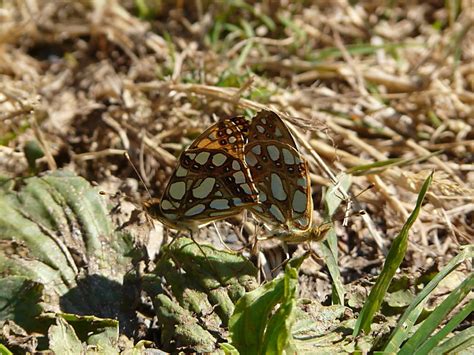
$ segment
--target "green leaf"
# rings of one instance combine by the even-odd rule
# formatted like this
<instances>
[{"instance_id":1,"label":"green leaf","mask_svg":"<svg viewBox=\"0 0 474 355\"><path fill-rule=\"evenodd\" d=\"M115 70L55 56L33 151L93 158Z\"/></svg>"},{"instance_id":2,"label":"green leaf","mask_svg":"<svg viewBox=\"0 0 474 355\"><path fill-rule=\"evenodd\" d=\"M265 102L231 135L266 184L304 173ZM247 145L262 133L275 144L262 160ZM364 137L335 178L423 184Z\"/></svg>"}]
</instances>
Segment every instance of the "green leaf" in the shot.
<instances>
[{"instance_id":1,"label":"green leaf","mask_svg":"<svg viewBox=\"0 0 474 355\"><path fill-rule=\"evenodd\" d=\"M433 177L433 172L425 181L418 196L416 206L398 235L394 240L386 259L383 269L369 295L358 317L353 333L354 336L358 336L363 331L368 334L375 313L379 310L392 279L403 260L405 255L408 243L408 233L418 216L425 196L432 181Z\"/></svg>"},{"instance_id":2,"label":"green leaf","mask_svg":"<svg viewBox=\"0 0 474 355\"><path fill-rule=\"evenodd\" d=\"M94 345L98 347L106 353L112 353L117 352L117 346L119 335L119 322L114 319L105 319L93 316L80 316L73 314L59 314L58 316L66 320L75 330L80 339L84 341L89 345Z\"/></svg>"},{"instance_id":3,"label":"green leaf","mask_svg":"<svg viewBox=\"0 0 474 355\"><path fill-rule=\"evenodd\" d=\"M178 238L166 248L153 273L146 275L143 280L143 287L147 293L153 300L161 331L163 344L175 343L179 347L186 347L198 352L205 352L214 351L217 343L217 338L213 335L219 327L226 326L235 308L234 303L248 291L253 290L258 286L256 280L257 270L252 263L242 256L230 252L217 250L209 245L198 245L189 238ZM166 292L162 289L163 279L167 287Z\"/></svg>"},{"instance_id":4,"label":"green leaf","mask_svg":"<svg viewBox=\"0 0 474 355\"><path fill-rule=\"evenodd\" d=\"M49 348L56 354L80 354L84 352L84 348L81 342L77 336L75 332L73 327L67 323L64 319L58 317L56 320L56 325L52 325L48 331L49 343Z\"/></svg>"},{"instance_id":5,"label":"green leaf","mask_svg":"<svg viewBox=\"0 0 474 355\"><path fill-rule=\"evenodd\" d=\"M474 300L472 300L458 312L442 329L433 336L428 339L417 351L421 353L425 353L432 350L434 348L442 341L446 339L451 332L463 321L474 312Z\"/></svg>"},{"instance_id":6,"label":"green leaf","mask_svg":"<svg viewBox=\"0 0 474 355\"><path fill-rule=\"evenodd\" d=\"M338 262L338 256L337 237L333 228L327 232L326 240L321 245L321 249L323 254L323 258L327 266L333 282L332 284L333 294L332 300L333 304L337 304L344 305L344 296L345 292L340 273ZM341 189L347 192L351 185L351 176L346 174L340 174L337 179L339 182L338 186L331 186L328 190L325 197L325 219L328 223L343 201L339 191Z\"/></svg>"},{"instance_id":7,"label":"green leaf","mask_svg":"<svg viewBox=\"0 0 474 355\"><path fill-rule=\"evenodd\" d=\"M288 263L284 274L244 296L237 302L234 313L229 322L229 329L231 333L232 345L242 353L255 354L279 354L292 345L290 332L294 319L293 313L298 280L297 276L298 270L293 266L301 264L303 257L292 260ZM276 312L274 307L280 306Z\"/></svg>"},{"instance_id":8,"label":"green leaf","mask_svg":"<svg viewBox=\"0 0 474 355\"><path fill-rule=\"evenodd\" d=\"M9 351L7 347L0 343L0 355L13 355L13 354L10 350Z\"/></svg>"},{"instance_id":9,"label":"green leaf","mask_svg":"<svg viewBox=\"0 0 474 355\"><path fill-rule=\"evenodd\" d=\"M228 343L221 343L223 344L219 344L221 349L224 353L226 355L239 355L239 353L237 349L232 345Z\"/></svg>"},{"instance_id":10,"label":"green leaf","mask_svg":"<svg viewBox=\"0 0 474 355\"><path fill-rule=\"evenodd\" d=\"M200 322L193 313L183 308L174 300L165 295L161 294L156 296L153 301L155 309L161 328L161 343L168 344L174 341L175 345L171 348L181 348L188 347L199 353L210 352L214 351L216 340L211 333L198 323Z\"/></svg>"},{"instance_id":11,"label":"green leaf","mask_svg":"<svg viewBox=\"0 0 474 355\"><path fill-rule=\"evenodd\" d=\"M426 354L452 331L457 325L474 311L474 300L472 300L455 316L451 319L445 327L434 336L427 340L430 335L441 323L452 310L461 303L461 301L474 289L474 274L470 274L454 291L450 293L446 299L429 315L417 330L400 349L399 354L414 354L416 352L422 354Z\"/></svg>"},{"instance_id":12,"label":"green leaf","mask_svg":"<svg viewBox=\"0 0 474 355\"><path fill-rule=\"evenodd\" d=\"M36 171L36 160L44 156L44 152L39 144L36 140L31 140L27 142L26 143L24 149L25 156L27 160L30 171Z\"/></svg>"},{"instance_id":13,"label":"green leaf","mask_svg":"<svg viewBox=\"0 0 474 355\"><path fill-rule=\"evenodd\" d=\"M415 298L399 320L390 337L384 349L385 352L392 353L397 352L402 342L406 340L419 316L423 310L425 304L428 300L431 293L441 281L447 277L458 266L466 260L468 260L474 257L474 245L470 245L463 248L463 250L450 261L423 289Z\"/></svg>"},{"instance_id":14,"label":"green leaf","mask_svg":"<svg viewBox=\"0 0 474 355\"><path fill-rule=\"evenodd\" d=\"M24 277L14 276L0 279L0 321L9 320L13 320L15 323L28 330L33 330L38 322L34 319L43 311L39 304L41 300L43 288L43 285L30 280Z\"/></svg>"},{"instance_id":15,"label":"green leaf","mask_svg":"<svg viewBox=\"0 0 474 355\"><path fill-rule=\"evenodd\" d=\"M132 236L124 232L116 232L110 218L110 212L104 197L84 179L64 171L58 171L40 176L17 181L17 190L0 190L0 255L0 275L22 277L44 285L44 298L48 300L50 309L60 309L65 312L83 314L95 314L104 318L130 319L133 310L121 308L124 293L122 287L126 273L130 270L134 249Z\"/></svg>"},{"instance_id":16,"label":"green leaf","mask_svg":"<svg viewBox=\"0 0 474 355\"><path fill-rule=\"evenodd\" d=\"M268 322L262 346L263 354L282 354L284 350L288 350L292 348L291 342L292 338L291 333L291 329L295 319L296 294L298 283L298 270L290 266L285 272L284 283L284 294L279 308L271 317Z\"/></svg>"},{"instance_id":17,"label":"green leaf","mask_svg":"<svg viewBox=\"0 0 474 355\"><path fill-rule=\"evenodd\" d=\"M377 174L381 173L389 167L404 166L413 165L413 164L422 162L430 158L438 155L442 153L442 151L436 151L419 157L408 159L394 158L376 162L364 165L357 166L350 169L345 173L359 176L362 175Z\"/></svg>"}]
</instances>

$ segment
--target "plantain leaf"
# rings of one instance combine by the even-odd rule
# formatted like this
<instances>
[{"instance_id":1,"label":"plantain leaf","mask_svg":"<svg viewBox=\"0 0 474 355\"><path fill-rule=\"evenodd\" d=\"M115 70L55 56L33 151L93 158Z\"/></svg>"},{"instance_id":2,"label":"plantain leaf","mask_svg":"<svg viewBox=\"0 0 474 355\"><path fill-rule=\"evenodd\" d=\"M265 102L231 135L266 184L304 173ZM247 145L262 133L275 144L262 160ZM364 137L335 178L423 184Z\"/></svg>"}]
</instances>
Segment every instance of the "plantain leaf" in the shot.
<instances>
[{"instance_id":1,"label":"plantain leaf","mask_svg":"<svg viewBox=\"0 0 474 355\"><path fill-rule=\"evenodd\" d=\"M225 251L220 251L210 246L197 244L188 238L179 238L166 247L153 273L145 275L143 282L143 286L148 295L152 298L161 331L162 344L175 344L167 350L177 346L199 352L210 352L216 350L218 340L227 336L223 332L223 327L227 325L230 317L234 311L236 301L248 291L255 289L257 285L256 279L257 271L253 264L242 256ZM166 286L166 290L163 289L163 282Z\"/></svg>"},{"instance_id":2,"label":"plantain leaf","mask_svg":"<svg viewBox=\"0 0 474 355\"><path fill-rule=\"evenodd\" d=\"M56 325L51 326L48 333L50 350L57 354L80 354L84 352L84 348L81 341L80 341L75 332L73 327L67 323L64 319L58 317L56 321Z\"/></svg>"},{"instance_id":3,"label":"plantain leaf","mask_svg":"<svg viewBox=\"0 0 474 355\"><path fill-rule=\"evenodd\" d=\"M34 329L37 326L35 318L42 312L42 308L39 304L41 299L43 289L43 285L30 280L24 277L18 276L0 278L0 321L13 320L15 323L28 330Z\"/></svg>"},{"instance_id":4,"label":"plantain leaf","mask_svg":"<svg viewBox=\"0 0 474 355\"><path fill-rule=\"evenodd\" d=\"M57 171L43 176L17 180L16 192L13 185L0 190L0 274L9 277L20 277L42 285L42 296L48 300L45 311L75 313L81 315L94 314L100 317L122 319L132 329L133 309L125 309L121 307L124 297L124 290L134 293L131 288L123 288L126 273L130 270L134 254L134 240L130 234L115 231L110 217L110 213L103 196L84 179L64 171ZM14 295L13 291L4 297L11 299ZM27 328L27 324L19 322Z\"/></svg>"}]
</instances>

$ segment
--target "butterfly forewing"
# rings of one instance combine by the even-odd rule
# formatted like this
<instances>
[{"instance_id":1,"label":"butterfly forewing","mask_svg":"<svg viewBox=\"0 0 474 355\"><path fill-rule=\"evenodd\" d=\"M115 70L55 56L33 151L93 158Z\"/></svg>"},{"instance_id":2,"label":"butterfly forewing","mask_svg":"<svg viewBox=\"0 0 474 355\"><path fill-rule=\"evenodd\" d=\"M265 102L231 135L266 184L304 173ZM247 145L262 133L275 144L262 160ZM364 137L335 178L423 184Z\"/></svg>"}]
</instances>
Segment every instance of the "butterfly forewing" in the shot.
<instances>
[{"instance_id":1,"label":"butterfly forewing","mask_svg":"<svg viewBox=\"0 0 474 355\"><path fill-rule=\"evenodd\" d=\"M147 210L154 216L170 227L178 229L189 229L193 230L202 225L240 213L244 209L256 204L258 200L257 193L244 158L244 137L241 131L247 121L241 122L235 118L220 120L200 135L187 150L182 153L175 170L169 181L159 205L153 201L146 203Z\"/></svg>"},{"instance_id":2,"label":"butterfly forewing","mask_svg":"<svg viewBox=\"0 0 474 355\"><path fill-rule=\"evenodd\" d=\"M243 159L244 145L246 141L246 136L249 130L249 122L242 117L233 117L218 121L218 122L210 127L205 131L189 146L188 150L200 148L213 149L217 151L222 150L230 154L237 159Z\"/></svg>"},{"instance_id":3,"label":"butterfly forewing","mask_svg":"<svg viewBox=\"0 0 474 355\"><path fill-rule=\"evenodd\" d=\"M245 148L245 159L251 173L252 178L259 192L259 204L249 208L257 217L279 232L275 234L292 232L297 233L308 230L311 226L313 210L309 174L307 163L298 151L293 138L285 125L275 113L268 111L263 111L257 115L252 123L249 134L249 141Z\"/></svg>"}]
</instances>

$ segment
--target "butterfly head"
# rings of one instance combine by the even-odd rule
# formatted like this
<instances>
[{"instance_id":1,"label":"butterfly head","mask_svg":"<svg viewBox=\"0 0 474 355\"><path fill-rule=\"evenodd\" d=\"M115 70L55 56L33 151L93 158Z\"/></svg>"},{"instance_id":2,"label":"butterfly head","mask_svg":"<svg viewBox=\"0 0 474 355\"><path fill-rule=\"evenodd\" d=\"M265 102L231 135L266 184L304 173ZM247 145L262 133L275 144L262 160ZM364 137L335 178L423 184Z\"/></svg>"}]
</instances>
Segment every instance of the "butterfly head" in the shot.
<instances>
[{"instance_id":1,"label":"butterfly head","mask_svg":"<svg viewBox=\"0 0 474 355\"><path fill-rule=\"evenodd\" d=\"M143 205L144 209L148 215L154 219L156 219L166 226L173 229L183 229L178 226L174 224L170 218L164 215L161 209L160 200L156 198L151 198L143 202Z\"/></svg>"},{"instance_id":2,"label":"butterfly head","mask_svg":"<svg viewBox=\"0 0 474 355\"><path fill-rule=\"evenodd\" d=\"M143 202L143 206L148 215L149 215L153 218L160 220L165 217L162 214L160 206L160 200L155 198L151 198Z\"/></svg>"},{"instance_id":3,"label":"butterfly head","mask_svg":"<svg viewBox=\"0 0 474 355\"><path fill-rule=\"evenodd\" d=\"M167 227L171 229L179 230L184 231L189 231L195 234L199 229L199 223L195 221L191 220L182 220L177 218L177 215L163 212L159 198L151 198L143 202L143 207L146 213L152 218L157 220Z\"/></svg>"},{"instance_id":4,"label":"butterfly head","mask_svg":"<svg viewBox=\"0 0 474 355\"><path fill-rule=\"evenodd\" d=\"M276 237L288 243L314 242L318 242L323 240L326 236L329 231L332 227L331 223L324 223L320 225L314 225L304 231L300 229L294 228L283 228L272 234L273 237Z\"/></svg>"},{"instance_id":5,"label":"butterfly head","mask_svg":"<svg viewBox=\"0 0 474 355\"><path fill-rule=\"evenodd\" d=\"M321 241L326 238L327 233L332 229L332 224L328 222L319 225L313 226L309 231L309 239L310 241L314 241L316 242Z\"/></svg>"}]
</instances>

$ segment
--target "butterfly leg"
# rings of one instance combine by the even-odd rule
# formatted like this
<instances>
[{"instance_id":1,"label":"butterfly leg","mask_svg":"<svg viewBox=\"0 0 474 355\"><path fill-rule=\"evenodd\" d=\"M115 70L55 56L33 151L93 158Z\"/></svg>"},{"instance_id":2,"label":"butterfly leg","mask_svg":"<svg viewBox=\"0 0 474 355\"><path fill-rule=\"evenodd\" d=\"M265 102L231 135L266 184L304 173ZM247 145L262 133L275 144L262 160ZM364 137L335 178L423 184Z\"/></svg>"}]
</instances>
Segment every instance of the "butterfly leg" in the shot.
<instances>
[{"instance_id":1,"label":"butterfly leg","mask_svg":"<svg viewBox=\"0 0 474 355\"><path fill-rule=\"evenodd\" d=\"M279 269L284 267L288 262L290 259L290 257L288 249L288 245L287 243L283 241L281 244L284 254L284 259L281 263L276 266L271 270L272 274L275 274Z\"/></svg>"},{"instance_id":2,"label":"butterfly leg","mask_svg":"<svg viewBox=\"0 0 474 355\"><path fill-rule=\"evenodd\" d=\"M192 230L189 230L190 234L190 238L196 245L208 263L210 268L214 271L215 275L218 276L219 274L207 256L207 255L200 245L194 238L194 234Z\"/></svg>"},{"instance_id":3,"label":"butterfly leg","mask_svg":"<svg viewBox=\"0 0 474 355\"><path fill-rule=\"evenodd\" d=\"M269 263L265 255L262 251L258 251L257 256L257 268L260 272L258 274L258 280L257 280L259 284L262 282L261 277L262 279L262 276L265 281L270 281L272 278L272 271L270 267Z\"/></svg>"},{"instance_id":4,"label":"butterfly leg","mask_svg":"<svg viewBox=\"0 0 474 355\"><path fill-rule=\"evenodd\" d=\"M172 244L179 238L179 234L176 234L166 246L168 246L167 247L164 254L161 256L160 257L160 258L164 258L169 256L171 249Z\"/></svg>"},{"instance_id":5,"label":"butterfly leg","mask_svg":"<svg viewBox=\"0 0 474 355\"><path fill-rule=\"evenodd\" d=\"M233 250L227 246L227 245L224 241L218 227L217 226L215 222L213 222L213 225L215 229L219 239L221 243L227 250L232 252Z\"/></svg>"}]
</instances>

